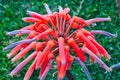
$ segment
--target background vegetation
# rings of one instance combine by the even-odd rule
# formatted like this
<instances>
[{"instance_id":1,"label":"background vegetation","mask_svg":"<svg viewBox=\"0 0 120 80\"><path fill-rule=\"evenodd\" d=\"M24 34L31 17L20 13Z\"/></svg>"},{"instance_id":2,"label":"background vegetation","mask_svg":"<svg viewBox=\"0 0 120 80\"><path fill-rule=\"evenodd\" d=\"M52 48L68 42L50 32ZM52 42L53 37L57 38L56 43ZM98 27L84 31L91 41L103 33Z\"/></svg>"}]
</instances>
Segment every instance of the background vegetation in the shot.
<instances>
[{"instance_id":1,"label":"background vegetation","mask_svg":"<svg viewBox=\"0 0 120 80\"><path fill-rule=\"evenodd\" d=\"M82 0L84 2L82 4L80 0L0 0L0 80L23 80L24 75L28 68L30 64L25 67L22 71L12 78L8 75L10 72L19 62L12 64L10 60L7 59L6 54L7 54L11 51L3 51L3 48L9 44L15 41L21 40L24 38L22 37L10 37L6 36L6 31L11 31L22 28L23 27L27 25L27 23L24 23L21 19L22 17L29 16L26 14L26 10L29 10L37 12L41 14L45 14L46 13L43 3L48 3L53 12L54 11L58 11L57 7L60 5L65 8L65 7L69 7L71 10L70 15L71 13L71 16L75 15L81 17L85 18L83 19L88 19L98 17L106 17L110 16L111 17L111 21L109 22L103 22L97 23L97 25L93 28L86 28L89 30L93 29L109 31L110 32L118 35L118 37L114 39L101 35L97 35L95 36L97 40L100 44L104 46L111 56L113 58L109 61L106 61L104 58L103 60L106 64L110 66L116 63L120 62L120 18L118 15L118 13L116 5L115 0ZM89 62L86 64L91 74L93 80L119 80L120 78L120 70L114 71L110 73L105 73L105 70L101 68L98 64L89 64ZM81 67L82 66L80 66L74 62L74 63L71 70L75 80L87 80L86 76L83 71ZM47 80L56 80L57 75L53 76L51 74L56 70L52 69L46 79ZM34 80L38 78L38 75L39 71L35 71L32 76L30 80ZM67 78L63 79L66 80L67 80Z\"/></svg>"}]
</instances>

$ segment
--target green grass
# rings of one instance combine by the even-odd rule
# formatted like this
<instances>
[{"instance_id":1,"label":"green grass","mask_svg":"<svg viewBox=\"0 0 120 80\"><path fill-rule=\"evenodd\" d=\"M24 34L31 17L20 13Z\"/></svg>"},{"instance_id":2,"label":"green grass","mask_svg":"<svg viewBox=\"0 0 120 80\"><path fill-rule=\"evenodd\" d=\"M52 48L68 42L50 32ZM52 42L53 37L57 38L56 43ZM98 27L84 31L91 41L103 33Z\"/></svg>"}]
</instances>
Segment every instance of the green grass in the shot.
<instances>
[{"instance_id":1,"label":"green grass","mask_svg":"<svg viewBox=\"0 0 120 80\"><path fill-rule=\"evenodd\" d=\"M10 60L7 59L6 54L7 54L11 51L3 51L3 48L9 44L15 41L22 40L22 38L18 37L17 38L13 37L9 37L5 35L6 31L10 31L14 30L19 29L27 25L27 23L24 23L21 19L22 17L29 16L26 14L26 10L29 10L34 11L39 13L44 14L46 13L43 3L48 3L53 12L54 11L58 11L57 7L60 5L63 7L69 7L71 10L70 14L72 15L70 16L74 15L88 19L98 17L106 17L110 16L111 17L111 21L109 22L101 22L96 24L98 25L93 28L88 28L88 30L92 30L93 29L109 31L109 32L114 33L118 35L117 39L116 37L115 39L100 35L96 35L96 38L99 43L103 46L104 46L107 51L108 51L112 58L109 62L104 60L105 63L110 66L120 61L120 18L118 15L118 13L115 2L114 0L84 0L84 2L81 9L80 8L80 4L81 0L57 0L14 0L0 0L0 80L23 80L24 75L28 68L30 64L25 67L22 71L12 78L8 75L10 72L18 63L16 63L12 64ZM105 73L105 70L101 68L98 64L94 64L90 65L87 64L87 66L91 74L93 80L119 80L120 78L120 70L114 71L110 73ZM76 80L87 80L86 76L83 71L81 67L82 66L80 66L74 62L74 63L71 70L75 79ZM56 70L52 69L48 75L46 80L56 80L56 74L54 78L50 75ZM38 75L39 71L35 71L32 76L30 80L34 80L38 78ZM67 80L67 78L64 79Z\"/></svg>"}]
</instances>

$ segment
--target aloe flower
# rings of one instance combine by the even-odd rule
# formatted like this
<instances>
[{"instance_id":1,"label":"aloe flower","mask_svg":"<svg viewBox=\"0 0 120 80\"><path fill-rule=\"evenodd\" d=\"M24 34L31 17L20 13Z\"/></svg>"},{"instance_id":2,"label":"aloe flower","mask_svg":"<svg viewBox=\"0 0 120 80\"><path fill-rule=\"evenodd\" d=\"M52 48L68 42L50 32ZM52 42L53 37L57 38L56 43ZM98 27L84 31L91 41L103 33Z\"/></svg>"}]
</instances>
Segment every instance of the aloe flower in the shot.
<instances>
[{"instance_id":1,"label":"aloe flower","mask_svg":"<svg viewBox=\"0 0 120 80\"><path fill-rule=\"evenodd\" d=\"M84 19L80 17L75 16L71 17L69 14L70 10L69 8L65 8L63 9L60 5L59 8L59 12L52 12L47 4L44 4L45 8L46 8L47 14L43 15L32 11L27 11L27 12L30 16L31 17L26 17L21 19L25 22L28 22L33 23L19 30L12 31L7 33L8 36L18 35L19 36L26 35L24 34L28 35L25 40L22 40L11 44L4 48L4 50L7 50L12 49L12 51L6 56L10 59L11 57L12 63L17 61L21 59L25 56L26 56L28 52L32 50L33 52L14 68L12 72L11 71L10 76L14 76L16 74L32 60L33 60L33 62L30 66L25 75L24 80L29 80L29 79L34 71L35 70L40 70L39 76L40 80L44 80L48 73L51 69L53 66L51 65L57 65L58 80L62 80L63 79L68 69L69 71L74 60L81 65L84 71L88 78L88 80L92 79L88 70L86 66L85 67L86 57L87 59L86 54L88 54L91 62L94 63L96 62L103 68L107 71L110 72L112 69L107 66L101 59L101 57L105 57L108 61L111 57L110 56L104 48L96 41L94 36L95 34L99 34L106 35L112 37L116 37L116 35L110 33L105 31L99 30L95 30L89 31L85 29L84 28L84 27L89 26L97 22L108 21L110 21L110 17L106 18L95 18L87 20ZM74 56L70 54L74 52ZM70 30L74 29L74 31L73 32Z\"/></svg>"}]
</instances>

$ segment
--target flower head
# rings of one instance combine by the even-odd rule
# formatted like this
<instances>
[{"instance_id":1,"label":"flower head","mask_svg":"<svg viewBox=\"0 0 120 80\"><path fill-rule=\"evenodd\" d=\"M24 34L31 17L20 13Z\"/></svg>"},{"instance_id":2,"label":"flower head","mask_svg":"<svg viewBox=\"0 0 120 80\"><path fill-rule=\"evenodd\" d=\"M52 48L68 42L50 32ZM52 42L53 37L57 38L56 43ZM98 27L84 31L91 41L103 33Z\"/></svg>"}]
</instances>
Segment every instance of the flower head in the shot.
<instances>
[{"instance_id":1,"label":"flower head","mask_svg":"<svg viewBox=\"0 0 120 80\"><path fill-rule=\"evenodd\" d=\"M27 11L27 13L32 17L28 17L22 18L23 21L28 22L32 22L33 24L27 26L19 30L17 30L10 32L7 33L8 36L18 35L21 36L25 34L27 34L28 35L25 40L22 40L11 44L4 48L4 50L13 49L7 56L8 58L12 58L12 62L15 62L19 60L25 56L30 50L34 49L34 52L32 53L15 68L10 74L12 76L16 74L28 63L32 60L34 60L33 62L26 73L24 80L28 80L32 74L35 69L39 69L40 67L40 72L39 76L40 80L44 80L47 74L52 67L52 63L55 62L57 66L58 80L59 80L63 79L65 75L67 70L69 70L72 64L73 60L76 60L83 68L88 77L89 80L91 80L91 78L89 72L86 67L84 63L86 62L86 56L84 55L88 54L90 57L91 62L98 62L102 68L103 68L107 71L111 71L111 70L101 59L101 57L104 57L109 60L110 59L110 55L107 52L95 39L94 35L97 34L102 34L107 35L111 37L116 37L116 35L114 35L108 32L99 30L88 31L83 27L92 25L94 23L104 21L108 21L110 20L109 16L108 18L96 18L88 20L83 20L85 19L75 16L71 17L68 13L70 12L70 9L69 8L65 8L63 9L60 5L59 8L59 12L52 12L49 8L47 4L44 4L45 7L48 14L42 15L38 13L30 11ZM71 29L75 29L75 31L71 33ZM74 51L74 56L70 53Z\"/></svg>"}]
</instances>

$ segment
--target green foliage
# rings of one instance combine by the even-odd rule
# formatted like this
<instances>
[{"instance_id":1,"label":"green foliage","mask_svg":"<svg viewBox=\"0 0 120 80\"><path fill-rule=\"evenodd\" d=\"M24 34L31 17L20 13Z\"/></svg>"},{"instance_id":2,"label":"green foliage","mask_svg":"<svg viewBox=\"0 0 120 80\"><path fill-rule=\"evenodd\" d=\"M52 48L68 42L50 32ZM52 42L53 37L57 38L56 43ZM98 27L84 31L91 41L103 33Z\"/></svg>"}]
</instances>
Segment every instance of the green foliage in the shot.
<instances>
[{"instance_id":1,"label":"green foliage","mask_svg":"<svg viewBox=\"0 0 120 80\"><path fill-rule=\"evenodd\" d=\"M22 71L12 78L8 75L10 72L18 63L16 63L12 64L10 60L7 59L6 54L7 54L11 51L8 51L4 52L3 49L6 46L11 43L15 41L21 40L23 38L17 37L18 38L12 37L7 37L5 33L7 32L5 31L10 31L18 29L27 25L27 23L24 23L21 19L22 17L29 16L26 14L26 10L29 10L37 12L41 14L45 14L46 13L43 3L48 3L53 12L54 11L58 11L57 8L60 4L63 7L69 7L71 10L70 14L72 15L76 15L83 18L88 19L96 17L106 17L110 16L111 17L111 21L109 22L101 22L96 24L98 25L93 28L88 28L88 30L93 30L97 29L98 30L102 30L109 31L109 32L117 34L118 37L114 39L101 35L96 35L96 39L100 44L104 46L111 56L112 58L109 62L104 60L105 63L110 66L113 64L118 63L120 60L120 19L118 15L118 12L116 7L115 0L84 0L84 1L81 9L80 6L81 0L0 0L0 80L23 80L23 78L30 64L26 66L25 67ZM98 64L92 64L86 63L87 66L90 72L93 79L94 80L119 80L120 78L120 70L111 72L112 73L105 73L105 69L104 71ZM76 80L87 80L87 78L82 69L80 65L79 65L74 62L74 63L71 70L75 79ZM56 74L54 78L51 74L56 70L54 69L52 69L49 73L46 80L56 80L57 76ZM34 80L38 78L39 70L38 70L34 72L31 78L31 80ZM67 78L64 79L67 80Z\"/></svg>"}]
</instances>

